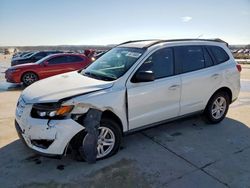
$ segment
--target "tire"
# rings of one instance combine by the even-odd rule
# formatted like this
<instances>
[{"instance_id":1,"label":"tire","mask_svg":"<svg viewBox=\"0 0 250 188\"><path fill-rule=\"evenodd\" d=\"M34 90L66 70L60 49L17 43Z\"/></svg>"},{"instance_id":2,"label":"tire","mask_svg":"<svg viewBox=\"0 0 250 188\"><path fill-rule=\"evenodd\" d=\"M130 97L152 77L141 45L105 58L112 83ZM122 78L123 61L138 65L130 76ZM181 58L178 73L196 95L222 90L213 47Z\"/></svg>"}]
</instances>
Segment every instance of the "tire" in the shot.
<instances>
[{"instance_id":1,"label":"tire","mask_svg":"<svg viewBox=\"0 0 250 188\"><path fill-rule=\"evenodd\" d=\"M215 124L221 122L225 117L227 113L229 106L230 100L229 95L225 92L217 92L219 93L215 93L210 99L207 105L205 110L205 114L206 120L210 123Z\"/></svg>"},{"instance_id":2,"label":"tire","mask_svg":"<svg viewBox=\"0 0 250 188\"><path fill-rule=\"evenodd\" d=\"M23 74L22 77L22 81L25 86L28 86L37 81L38 81L38 77L35 73L31 72L27 72Z\"/></svg>"},{"instance_id":3,"label":"tire","mask_svg":"<svg viewBox=\"0 0 250 188\"><path fill-rule=\"evenodd\" d=\"M122 134L120 129L118 123L111 119L105 118L101 120L101 121L99 129L99 136L105 129L107 132L106 139L110 139L114 138L114 144L110 145L110 147L108 146L104 146L104 141L105 140L101 141L101 137L98 138L97 151L97 160L105 159L106 158L110 157L118 152L118 150L119 150L122 138ZM81 156L79 152L80 147L82 147L83 143L83 141L86 135L86 131L82 131L84 132L79 133L72 147L76 149L77 152L73 155L76 155L74 156L76 160L82 161L84 160ZM104 151L108 151L101 155L100 152L101 150L100 147L103 147Z\"/></svg>"}]
</instances>

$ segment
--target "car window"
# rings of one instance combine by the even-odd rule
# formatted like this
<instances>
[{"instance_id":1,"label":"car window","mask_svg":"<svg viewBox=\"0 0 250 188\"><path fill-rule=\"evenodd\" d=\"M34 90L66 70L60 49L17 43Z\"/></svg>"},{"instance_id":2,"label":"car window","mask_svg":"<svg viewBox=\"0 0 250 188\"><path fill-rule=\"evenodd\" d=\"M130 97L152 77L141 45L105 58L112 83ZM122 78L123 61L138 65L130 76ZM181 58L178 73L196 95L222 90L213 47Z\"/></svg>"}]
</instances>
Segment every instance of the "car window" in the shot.
<instances>
[{"instance_id":1,"label":"car window","mask_svg":"<svg viewBox=\"0 0 250 188\"><path fill-rule=\"evenodd\" d=\"M206 67L209 67L213 65L213 62L211 57L207 49L205 48L203 48L203 52L205 60L205 63Z\"/></svg>"},{"instance_id":2,"label":"car window","mask_svg":"<svg viewBox=\"0 0 250 188\"><path fill-rule=\"evenodd\" d=\"M22 54L21 57L29 58L30 57L35 53L33 52L27 52L29 53Z\"/></svg>"},{"instance_id":3,"label":"car window","mask_svg":"<svg viewBox=\"0 0 250 188\"><path fill-rule=\"evenodd\" d=\"M55 57L48 60L48 61L50 65L57 64L61 64L69 62L68 61L68 60L66 56L57 56L59 57Z\"/></svg>"},{"instance_id":4,"label":"car window","mask_svg":"<svg viewBox=\"0 0 250 188\"><path fill-rule=\"evenodd\" d=\"M45 53L48 55L60 53L62 52L59 51L49 51Z\"/></svg>"},{"instance_id":5,"label":"car window","mask_svg":"<svg viewBox=\"0 0 250 188\"><path fill-rule=\"evenodd\" d=\"M175 59L181 67L182 69L182 73L184 73L201 69L205 67L205 59L203 55L202 47L200 46L180 46L174 48L175 52Z\"/></svg>"},{"instance_id":6,"label":"car window","mask_svg":"<svg viewBox=\"0 0 250 188\"><path fill-rule=\"evenodd\" d=\"M155 78L156 79L162 78L173 75L174 74L173 51L171 48L163 48L165 49L161 49L153 53L142 65L139 69L138 71L146 71L151 70L154 72Z\"/></svg>"},{"instance_id":7,"label":"car window","mask_svg":"<svg viewBox=\"0 0 250 188\"><path fill-rule=\"evenodd\" d=\"M127 72L130 68L142 55L145 51L145 49L138 48L124 47L117 47L112 49L103 55L91 64L86 69L81 72L83 75L97 79L109 81L111 81L115 80L119 78Z\"/></svg>"},{"instance_id":8,"label":"car window","mask_svg":"<svg viewBox=\"0 0 250 188\"><path fill-rule=\"evenodd\" d=\"M47 54L43 52L40 52L36 54L35 53L34 58L39 59L43 58L43 57L47 56Z\"/></svg>"},{"instance_id":9,"label":"car window","mask_svg":"<svg viewBox=\"0 0 250 188\"><path fill-rule=\"evenodd\" d=\"M207 48L209 48L215 58L216 62L216 64L219 64L224 62L228 60L229 60L229 56L228 55L221 47L215 46L210 46Z\"/></svg>"},{"instance_id":10,"label":"car window","mask_svg":"<svg viewBox=\"0 0 250 188\"><path fill-rule=\"evenodd\" d=\"M84 59L79 56L67 56L69 64L70 63L79 62L84 61Z\"/></svg>"}]
</instances>

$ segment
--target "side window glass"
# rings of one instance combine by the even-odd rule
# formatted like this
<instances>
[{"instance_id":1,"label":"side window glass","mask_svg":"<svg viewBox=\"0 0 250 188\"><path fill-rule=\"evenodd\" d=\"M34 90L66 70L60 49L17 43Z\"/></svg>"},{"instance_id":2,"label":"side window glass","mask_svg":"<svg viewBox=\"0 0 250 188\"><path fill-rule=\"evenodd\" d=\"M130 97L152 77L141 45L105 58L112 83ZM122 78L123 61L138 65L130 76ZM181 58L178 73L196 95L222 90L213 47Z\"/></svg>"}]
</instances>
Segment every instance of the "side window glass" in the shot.
<instances>
[{"instance_id":1,"label":"side window glass","mask_svg":"<svg viewBox=\"0 0 250 188\"><path fill-rule=\"evenodd\" d=\"M209 67L213 65L213 62L211 57L209 53L208 52L208 51L204 46L203 50L205 61L206 67Z\"/></svg>"},{"instance_id":2,"label":"side window glass","mask_svg":"<svg viewBox=\"0 0 250 188\"><path fill-rule=\"evenodd\" d=\"M49 60L48 61L50 65L59 64L67 63L67 58L64 56L58 56L60 57L56 57L52 58Z\"/></svg>"},{"instance_id":3,"label":"side window glass","mask_svg":"<svg viewBox=\"0 0 250 188\"><path fill-rule=\"evenodd\" d=\"M201 69L205 67L205 59L203 55L202 47L200 46L179 46L181 47L176 47L174 48L175 52L175 60L178 61L178 64L181 65L182 69L182 73L184 73Z\"/></svg>"},{"instance_id":4,"label":"side window glass","mask_svg":"<svg viewBox=\"0 0 250 188\"><path fill-rule=\"evenodd\" d=\"M170 48L163 48L165 49L161 49L153 53L141 66L138 71L146 71L151 70L154 72L155 78L156 79L162 78L173 75L174 73L173 50Z\"/></svg>"},{"instance_id":5,"label":"side window glass","mask_svg":"<svg viewBox=\"0 0 250 188\"><path fill-rule=\"evenodd\" d=\"M38 53L34 55L35 59L39 59L37 60L44 58L47 54L43 52L39 52L41 53Z\"/></svg>"},{"instance_id":6,"label":"side window glass","mask_svg":"<svg viewBox=\"0 0 250 188\"><path fill-rule=\"evenodd\" d=\"M228 60L229 60L229 56L228 55L221 47L217 46L209 46L209 48L211 51L216 60L216 64L219 64L224 62Z\"/></svg>"},{"instance_id":7,"label":"side window glass","mask_svg":"<svg viewBox=\"0 0 250 188\"><path fill-rule=\"evenodd\" d=\"M70 63L79 62L83 61L83 59L81 57L77 56L67 56L69 64Z\"/></svg>"}]
</instances>

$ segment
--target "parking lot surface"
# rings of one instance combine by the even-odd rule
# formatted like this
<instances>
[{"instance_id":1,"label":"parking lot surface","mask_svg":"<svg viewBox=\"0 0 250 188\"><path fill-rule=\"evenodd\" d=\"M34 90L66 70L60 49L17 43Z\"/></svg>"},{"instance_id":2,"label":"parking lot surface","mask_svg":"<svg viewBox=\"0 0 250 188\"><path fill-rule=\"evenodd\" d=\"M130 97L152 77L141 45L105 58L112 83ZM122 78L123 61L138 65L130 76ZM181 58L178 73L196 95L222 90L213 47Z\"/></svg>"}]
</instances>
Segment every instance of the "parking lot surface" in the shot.
<instances>
[{"instance_id":1,"label":"parking lot surface","mask_svg":"<svg viewBox=\"0 0 250 188\"><path fill-rule=\"evenodd\" d=\"M125 137L123 141L121 150L114 157L99 161L95 164L91 164L76 161L69 155L61 159L53 159L42 157L27 149L19 139L14 128L14 115L16 102L23 88L22 86L18 85L9 84L4 81L3 73L0 74L0 177L1 187L121 187L193 187L206 187L210 188L223 187L250 187L250 94L250 66L244 65L243 67L241 84L242 88L238 100L231 105L227 117L221 123L214 125L206 124L201 116L190 117L142 131ZM0 72L3 72L8 66L9 57L5 58L0 57Z\"/></svg>"}]
</instances>

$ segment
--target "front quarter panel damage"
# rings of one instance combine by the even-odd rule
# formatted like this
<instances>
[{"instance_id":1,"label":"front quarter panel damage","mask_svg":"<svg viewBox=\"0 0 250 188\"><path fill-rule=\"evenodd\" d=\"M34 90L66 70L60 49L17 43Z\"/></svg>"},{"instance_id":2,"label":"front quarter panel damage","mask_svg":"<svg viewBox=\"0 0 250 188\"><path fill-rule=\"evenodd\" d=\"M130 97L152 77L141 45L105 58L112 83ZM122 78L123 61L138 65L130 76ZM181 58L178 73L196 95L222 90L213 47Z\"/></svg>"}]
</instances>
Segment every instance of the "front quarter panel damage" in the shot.
<instances>
[{"instance_id":1,"label":"front quarter panel damage","mask_svg":"<svg viewBox=\"0 0 250 188\"><path fill-rule=\"evenodd\" d=\"M126 103L125 105L126 100L126 96L125 89L116 90L116 91L110 89L106 90L100 91L93 93L76 97L69 100L64 103L66 105L73 105L75 106L71 114L83 114L87 113L89 109L95 109L99 110L103 112L107 110L111 111L112 112L117 116L118 116L122 123L123 130L124 132L128 130L127 116L126 111Z\"/></svg>"}]
</instances>

